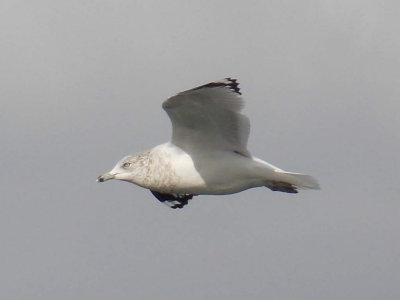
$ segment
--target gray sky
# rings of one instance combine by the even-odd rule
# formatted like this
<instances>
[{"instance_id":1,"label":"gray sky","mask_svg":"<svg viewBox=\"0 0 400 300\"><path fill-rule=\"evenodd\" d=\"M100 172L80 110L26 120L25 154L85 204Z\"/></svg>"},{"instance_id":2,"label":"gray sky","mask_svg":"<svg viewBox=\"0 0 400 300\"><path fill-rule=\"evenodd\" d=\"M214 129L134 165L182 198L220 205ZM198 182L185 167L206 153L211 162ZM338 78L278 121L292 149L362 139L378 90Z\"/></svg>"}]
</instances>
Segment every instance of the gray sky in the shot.
<instances>
[{"instance_id":1,"label":"gray sky","mask_svg":"<svg viewBox=\"0 0 400 300\"><path fill-rule=\"evenodd\" d=\"M1 134L0 299L39 299L300 299L309 300L330 299L400 299L400 201L399 196L400 106L399 1L330 0L314 1L104 1L10 1L0 3L0 128ZM305 191L296 195L277 193L261 188L227 196L198 196L183 210L172 210L161 204L147 190L122 182L94 183L99 174L112 168L123 155L146 149L168 140L171 131L168 118L161 108L161 101L174 93L227 76L237 77L247 100L246 113L253 122L249 145L251 153L286 170L308 173L318 177L322 191Z\"/></svg>"}]
</instances>

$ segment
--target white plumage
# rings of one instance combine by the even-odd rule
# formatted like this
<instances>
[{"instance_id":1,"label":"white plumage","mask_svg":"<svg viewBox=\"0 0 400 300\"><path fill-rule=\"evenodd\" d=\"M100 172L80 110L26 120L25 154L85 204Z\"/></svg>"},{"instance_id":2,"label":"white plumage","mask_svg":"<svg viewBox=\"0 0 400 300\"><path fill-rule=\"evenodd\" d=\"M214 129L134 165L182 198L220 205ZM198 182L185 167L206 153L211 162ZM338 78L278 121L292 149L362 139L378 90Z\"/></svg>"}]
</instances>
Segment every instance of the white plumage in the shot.
<instances>
[{"instance_id":1,"label":"white plumage","mask_svg":"<svg viewBox=\"0 0 400 300\"><path fill-rule=\"evenodd\" d=\"M148 189L162 202L173 208L182 208L194 195L207 194L230 194L254 187L265 186L272 190L293 193L297 193L297 188L319 189L317 181L309 175L286 172L260 159L253 157L246 148L250 129L250 123L247 117L241 113L244 103L236 79L226 78L178 94L166 100L162 105L171 119L173 131L170 142L155 147L147 151L134 155L127 156L117 163L113 170L98 177L98 181L102 182L112 178L131 182Z\"/></svg>"}]
</instances>

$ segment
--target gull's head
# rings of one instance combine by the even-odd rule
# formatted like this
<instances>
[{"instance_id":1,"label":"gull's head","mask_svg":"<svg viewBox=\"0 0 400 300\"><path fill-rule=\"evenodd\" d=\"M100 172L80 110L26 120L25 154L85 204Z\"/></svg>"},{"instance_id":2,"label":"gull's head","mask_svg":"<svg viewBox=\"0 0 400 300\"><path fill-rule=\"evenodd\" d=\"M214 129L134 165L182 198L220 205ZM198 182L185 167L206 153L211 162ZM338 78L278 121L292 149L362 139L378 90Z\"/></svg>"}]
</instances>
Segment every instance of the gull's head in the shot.
<instances>
[{"instance_id":1,"label":"gull's head","mask_svg":"<svg viewBox=\"0 0 400 300\"><path fill-rule=\"evenodd\" d=\"M133 177L133 172L132 174L133 168L133 163L132 156L126 156L116 164L116 166L109 172L107 172L99 176L96 181L99 182L104 182L111 179L115 179L128 181L132 181Z\"/></svg>"}]
</instances>

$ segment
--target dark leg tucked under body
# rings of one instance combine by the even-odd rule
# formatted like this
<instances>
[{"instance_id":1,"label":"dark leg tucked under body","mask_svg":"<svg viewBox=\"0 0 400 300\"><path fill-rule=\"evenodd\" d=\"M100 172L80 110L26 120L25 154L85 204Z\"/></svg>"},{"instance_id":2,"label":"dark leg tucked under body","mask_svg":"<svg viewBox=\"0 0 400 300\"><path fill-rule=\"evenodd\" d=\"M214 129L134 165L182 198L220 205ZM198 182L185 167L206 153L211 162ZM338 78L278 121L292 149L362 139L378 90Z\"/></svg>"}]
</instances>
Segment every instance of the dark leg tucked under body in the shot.
<instances>
[{"instance_id":1,"label":"dark leg tucked under body","mask_svg":"<svg viewBox=\"0 0 400 300\"><path fill-rule=\"evenodd\" d=\"M152 194L161 202L174 209L179 208L183 208L193 196L189 194L185 195L177 195L160 193L155 191L151 190Z\"/></svg>"},{"instance_id":2,"label":"dark leg tucked under body","mask_svg":"<svg viewBox=\"0 0 400 300\"><path fill-rule=\"evenodd\" d=\"M272 181L265 185L267 187L273 191L277 191L289 193L298 193L296 187L289 183L284 182Z\"/></svg>"}]
</instances>

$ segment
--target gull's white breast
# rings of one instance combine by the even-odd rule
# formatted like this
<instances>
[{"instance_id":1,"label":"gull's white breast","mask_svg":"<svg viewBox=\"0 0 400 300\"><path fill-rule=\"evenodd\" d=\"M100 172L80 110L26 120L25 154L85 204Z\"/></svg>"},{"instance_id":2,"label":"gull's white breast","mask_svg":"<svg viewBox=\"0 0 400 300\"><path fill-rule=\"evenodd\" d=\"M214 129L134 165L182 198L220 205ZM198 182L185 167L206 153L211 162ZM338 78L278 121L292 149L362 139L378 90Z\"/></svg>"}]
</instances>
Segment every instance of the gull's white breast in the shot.
<instances>
[{"instance_id":1,"label":"gull's white breast","mask_svg":"<svg viewBox=\"0 0 400 300\"><path fill-rule=\"evenodd\" d=\"M190 192L203 190L205 187L205 182L195 167L193 160L190 155L174 145L170 143L166 143L155 147L150 150L149 157L148 174L145 186L150 189L165 193L180 194L186 194Z\"/></svg>"}]
</instances>

